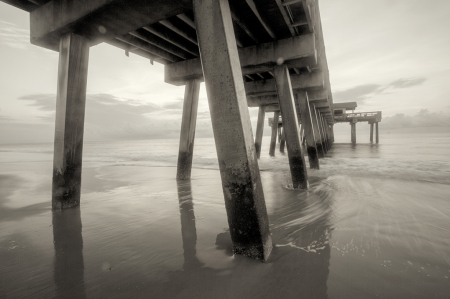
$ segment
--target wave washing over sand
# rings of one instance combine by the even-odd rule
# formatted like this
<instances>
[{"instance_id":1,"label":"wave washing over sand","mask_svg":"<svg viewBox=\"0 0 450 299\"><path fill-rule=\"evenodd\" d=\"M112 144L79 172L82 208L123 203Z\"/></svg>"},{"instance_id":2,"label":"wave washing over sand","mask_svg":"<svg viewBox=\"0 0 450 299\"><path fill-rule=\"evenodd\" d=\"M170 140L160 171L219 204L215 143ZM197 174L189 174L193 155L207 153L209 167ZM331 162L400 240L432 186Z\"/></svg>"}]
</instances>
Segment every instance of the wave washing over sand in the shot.
<instances>
[{"instance_id":1,"label":"wave washing over sand","mask_svg":"<svg viewBox=\"0 0 450 299\"><path fill-rule=\"evenodd\" d=\"M213 139L196 139L192 181L175 181L178 140L123 141L85 143L81 207L54 213L50 212L52 160L52 144L0 145L0 294L6 298L59 297L70 294L74 298L391 298L447 298L450 293L450 154L450 133L422 134L392 134L383 136L380 145L336 143L325 159L320 159L321 169L309 171L310 189L306 191L290 189L288 157L279 153L274 157L269 157L267 139L259 163L274 247L267 264L239 256L233 256Z\"/></svg>"}]
</instances>

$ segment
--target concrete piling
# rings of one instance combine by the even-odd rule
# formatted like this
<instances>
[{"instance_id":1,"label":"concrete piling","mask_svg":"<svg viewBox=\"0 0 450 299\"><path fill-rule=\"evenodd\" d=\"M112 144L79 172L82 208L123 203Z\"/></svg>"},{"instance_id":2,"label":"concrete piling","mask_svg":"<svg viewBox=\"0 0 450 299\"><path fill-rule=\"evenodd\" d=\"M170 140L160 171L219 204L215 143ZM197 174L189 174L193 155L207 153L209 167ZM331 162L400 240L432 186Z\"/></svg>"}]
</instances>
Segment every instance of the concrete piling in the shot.
<instances>
[{"instance_id":1,"label":"concrete piling","mask_svg":"<svg viewBox=\"0 0 450 299\"><path fill-rule=\"evenodd\" d=\"M272 245L266 208L256 155L241 68L229 5L227 0L194 0L193 4L203 71L207 92L224 194L225 202L234 254L240 254L264 261L268 258L272 249Z\"/></svg>"},{"instance_id":2,"label":"concrete piling","mask_svg":"<svg viewBox=\"0 0 450 299\"><path fill-rule=\"evenodd\" d=\"M373 135L374 127L374 123L370 123L370 142L373 143Z\"/></svg>"},{"instance_id":3,"label":"concrete piling","mask_svg":"<svg viewBox=\"0 0 450 299\"><path fill-rule=\"evenodd\" d=\"M301 115L302 123L302 128L304 131L304 136L306 140L306 144L309 163L311 169L319 169L319 159L318 152L316 144L316 139L314 133L310 107L306 92L298 92L297 95L299 103Z\"/></svg>"},{"instance_id":4,"label":"concrete piling","mask_svg":"<svg viewBox=\"0 0 450 299\"><path fill-rule=\"evenodd\" d=\"M275 156L275 152L277 136L278 132L278 125L280 112L279 111L275 111L274 114L272 126L272 132L270 144L269 155L271 156Z\"/></svg>"},{"instance_id":5,"label":"concrete piling","mask_svg":"<svg viewBox=\"0 0 450 299\"><path fill-rule=\"evenodd\" d=\"M52 209L56 210L73 207L79 205L80 199L83 140L86 94L89 53L89 40L83 37L70 33L61 37L59 51L58 84L57 92L54 149L52 190Z\"/></svg>"},{"instance_id":6,"label":"concrete piling","mask_svg":"<svg viewBox=\"0 0 450 299\"><path fill-rule=\"evenodd\" d=\"M356 144L356 123L357 122L353 121L349 124L351 124L351 140L352 144Z\"/></svg>"},{"instance_id":7,"label":"concrete piling","mask_svg":"<svg viewBox=\"0 0 450 299\"><path fill-rule=\"evenodd\" d=\"M380 123L376 122L375 124L376 132L376 142L378 145L379 141L379 129L378 124Z\"/></svg>"},{"instance_id":8,"label":"concrete piling","mask_svg":"<svg viewBox=\"0 0 450 299\"><path fill-rule=\"evenodd\" d=\"M256 132L255 141L255 148L257 157L259 160L261 153L261 148L263 136L264 129L265 113L265 109L264 105L259 107Z\"/></svg>"},{"instance_id":9,"label":"concrete piling","mask_svg":"<svg viewBox=\"0 0 450 299\"><path fill-rule=\"evenodd\" d=\"M282 130L281 136L280 147L280 152L283 153L285 152L285 145L286 141L285 136L285 131L283 127Z\"/></svg>"},{"instance_id":10,"label":"concrete piling","mask_svg":"<svg viewBox=\"0 0 450 299\"><path fill-rule=\"evenodd\" d=\"M324 156L323 146L322 143L322 139L318 125L318 124L315 105L312 103L310 103L310 111L312 123L312 126L314 131L314 135L316 143L316 146L318 153L319 158L323 158Z\"/></svg>"},{"instance_id":11,"label":"concrete piling","mask_svg":"<svg viewBox=\"0 0 450 299\"><path fill-rule=\"evenodd\" d=\"M190 179L191 175L193 152L195 133L198 105L200 84L200 80L195 79L187 82L185 90L182 119L180 138L179 151L177 169L177 180L185 180Z\"/></svg>"},{"instance_id":12,"label":"concrete piling","mask_svg":"<svg viewBox=\"0 0 450 299\"><path fill-rule=\"evenodd\" d=\"M308 178L301 143L298 118L296 113L296 109L290 78L289 71L286 65L283 65L274 67L274 73L278 95L281 113L283 118L283 124L285 135L293 186L295 188L307 189L308 185Z\"/></svg>"}]
</instances>

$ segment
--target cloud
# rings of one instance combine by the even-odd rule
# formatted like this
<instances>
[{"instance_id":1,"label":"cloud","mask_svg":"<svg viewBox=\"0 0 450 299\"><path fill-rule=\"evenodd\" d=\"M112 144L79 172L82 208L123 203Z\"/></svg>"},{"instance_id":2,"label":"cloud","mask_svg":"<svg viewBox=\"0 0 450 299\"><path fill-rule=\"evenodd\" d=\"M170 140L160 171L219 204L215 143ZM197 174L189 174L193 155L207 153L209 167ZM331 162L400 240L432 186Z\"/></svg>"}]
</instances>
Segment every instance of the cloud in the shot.
<instances>
[{"instance_id":1,"label":"cloud","mask_svg":"<svg viewBox=\"0 0 450 299\"><path fill-rule=\"evenodd\" d=\"M109 94L88 94L86 102L85 129L85 140L123 139L179 138L181 123L181 115L183 101L181 100L163 105L163 107L150 103L143 104L132 99L128 99L118 98ZM42 118L48 125L54 123L55 117L56 95L48 94L36 94L19 97L20 100L30 101L30 106L37 107L37 109L46 113ZM207 118L204 112L199 112L196 137L212 137L212 132L211 123L209 119L209 112Z\"/></svg>"},{"instance_id":2,"label":"cloud","mask_svg":"<svg viewBox=\"0 0 450 299\"><path fill-rule=\"evenodd\" d=\"M422 84L428 79L426 78L411 78L409 79L400 79L391 83L388 85L389 87L398 88L407 88L417 86Z\"/></svg>"},{"instance_id":3,"label":"cloud","mask_svg":"<svg viewBox=\"0 0 450 299\"><path fill-rule=\"evenodd\" d=\"M397 114L391 117L387 117L382 119L383 127L390 128L416 127L450 127L450 114L439 112L441 113L430 112L426 109L421 109L416 115L410 116L403 114Z\"/></svg>"},{"instance_id":4,"label":"cloud","mask_svg":"<svg viewBox=\"0 0 450 299\"><path fill-rule=\"evenodd\" d=\"M333 96L336 100L336 102L362 102L368 98L381 88L381 86L380 85L372 84L368 84L364 85L361 85L344 91L336 92L333 93Z\"/></svg>"},{"instance_id":5,"label":"cloud","mask_svg":"<svg viewBox=\"0 0 450 299\"><path fill-rule=\"evenodd\" d=\"M163 107L163 108L167 109L182 110L184 101L183 99L178 99L177 101L169 102L164 104Z\"/></svg>"},{"instance_id":6,"label":"cloud","mask_svg":"<svg viewBox=\"0 0 450 299\"><path fill-rule=\"evenodd\" d=\"M399 79L395 81L385 85L371 84L360 85L343 91L334 92L333 96L336 102L355 102L362 103L366 100L372 98L377 95L381 94L385 94L389 92L389 89L402 89L414 87L422 84L428 79L423 77L418 78L405 78Z\"/></svg>"},{"instance_id":7,"label":"cloud","mask_svg":"<svg viewBox=\"0 0 450 299\"><path fill-rule=\"evenodd\" d=\"M11 47L24 50L28 48L30 44L30 34L29 30L19 28L18 26L12 23L0 20L0 42L5 44Z\"/></svg>"}]
</instances>

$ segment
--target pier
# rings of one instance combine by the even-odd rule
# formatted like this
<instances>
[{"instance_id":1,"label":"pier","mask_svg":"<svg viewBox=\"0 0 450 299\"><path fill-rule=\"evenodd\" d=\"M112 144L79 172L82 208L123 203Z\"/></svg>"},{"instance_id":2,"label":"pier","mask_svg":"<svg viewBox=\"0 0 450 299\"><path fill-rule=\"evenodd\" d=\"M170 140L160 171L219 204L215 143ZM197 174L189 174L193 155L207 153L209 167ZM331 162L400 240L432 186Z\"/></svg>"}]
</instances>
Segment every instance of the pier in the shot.
<instances>
[{"instance_id":1,"label":"pier","mask_svg":"<svg viewBox=\"0 0 450 299\"><path fill-rule=\"evenodd\" d=\"M348 102L346 103L337 103L333 105L334 113L334 123L349 123L351 126L351 141L354 145L356 142L356 124L359 122L367 122L370 126L370 142L373 143L374 127L375 126L376 143L379 143L379 123L382 119L382 111L368 112L353 112L357 106L357 102ZM352 110L352 112L347 112L348 110Z\"/></svg>"},{"instance_id":2,"label":"pier","mask_svg":"<svg viewBox=\"0 0 450 299\"><path fill-rule=\"evenodd\" d=\"M178 181L190 179L191 173L200 82L205 81L222 182L225 203L234 253L265 261L269 257L272 247L266 208L257 159L261 154L261 143L266 113L274 112L275 125L282 119L282 126L273 125L270 153L274 154L276 139L280 135L280 150L287 150L293 188L308 189L308 171L305 163L304 140L310 169L320 169L319 159L323 158L334 142L333 125L337 122L350 122L354 129L356 122L366 120L376 125L376 137L378 142L378 123L381 117L345 115L345 120L336 121L320 17L318 1L312 0L193 0L142 1L138 0L29 0L1 0L30 13L30 40L32 44L59 52L59 61L54 149L52 206L55 211L80 205L84 121L89 54L89 48L103 42L122 49L125 55L135 54L148 59L150 64L157 63L165 64L164 81L169 84L185 87L177 176ZM259 107L258 122L255 137L252 131L248 107Z\"/></svg>"}]
</instances>

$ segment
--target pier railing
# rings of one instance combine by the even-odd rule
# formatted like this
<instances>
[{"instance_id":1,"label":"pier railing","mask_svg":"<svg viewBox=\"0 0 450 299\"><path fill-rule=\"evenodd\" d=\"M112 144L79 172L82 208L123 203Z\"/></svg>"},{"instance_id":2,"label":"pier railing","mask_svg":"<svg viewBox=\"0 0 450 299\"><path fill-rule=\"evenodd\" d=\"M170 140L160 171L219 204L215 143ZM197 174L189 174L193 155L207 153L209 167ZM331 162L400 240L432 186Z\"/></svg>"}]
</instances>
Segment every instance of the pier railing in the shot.
<instances>
[{"instance_id":1,"label":"pier railing","mask_svg":"<svg viewBox=\"0 0 450 299\"><path fill-rule=\"evenodd\" d=\"M336 122L350 122L355 120L358 121L369 121L380 122L382 118L382 112L380 111L376 111L374 112L364 112L352 113L348 113L341 115L335 115L334 119L335 119Z\"/></svg>"}]
</instances>

